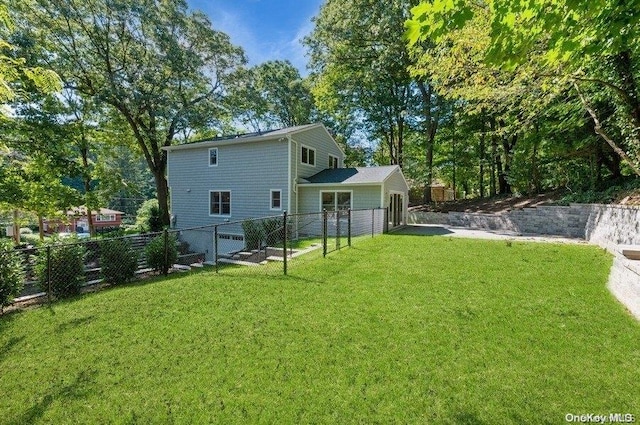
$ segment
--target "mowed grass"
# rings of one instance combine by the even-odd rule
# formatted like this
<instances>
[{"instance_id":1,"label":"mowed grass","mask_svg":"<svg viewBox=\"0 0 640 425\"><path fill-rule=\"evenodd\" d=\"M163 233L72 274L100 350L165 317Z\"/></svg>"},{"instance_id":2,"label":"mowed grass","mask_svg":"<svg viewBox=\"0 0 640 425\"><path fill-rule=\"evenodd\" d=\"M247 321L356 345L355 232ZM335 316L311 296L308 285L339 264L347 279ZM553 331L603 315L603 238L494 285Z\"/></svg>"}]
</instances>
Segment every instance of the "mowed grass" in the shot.
<instances>
[{"instance_id":1,"label":"mowed grass","mask_svg":"<svg viewBox=\"0 0 640 425\"><path fill-rule=\"evenodd\" d=\"M565 423L566 413L640 413L640 326L609 293L605 286L612 258L596 247L456 239L436 237L386 235L357 241L354 247L327 256L291 262L288 277L238 274L236 269L202 272L124 286L0 318L0 423L185 423L459 423L478 424Z\"/></svg>"}]
</instances>

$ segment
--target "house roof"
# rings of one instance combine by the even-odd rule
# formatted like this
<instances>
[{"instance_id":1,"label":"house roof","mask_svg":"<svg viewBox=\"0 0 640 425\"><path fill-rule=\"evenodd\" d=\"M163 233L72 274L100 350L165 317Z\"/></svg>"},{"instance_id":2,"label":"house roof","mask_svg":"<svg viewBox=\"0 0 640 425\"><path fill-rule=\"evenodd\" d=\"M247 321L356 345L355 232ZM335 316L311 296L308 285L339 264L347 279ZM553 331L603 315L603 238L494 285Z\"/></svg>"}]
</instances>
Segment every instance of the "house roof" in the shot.
<instances>
[{"instance_id":1,"label":"house roof","mask_svg":"<svg viewBox=\"0 0 640 425\"><path fill-rule=\"evenodd\" d=\"M395 172L401 169L396 165L391 166L365 167L326 169L303 180L300 184L337 184L354 185L381 184Z\"/></svg>"},{"instance_id":2,"label":"house roof","mask_svg":"<svg viewBox=\"0 0 640 425\"><path fill-rule=\"evenodd\" d=\"M64 214L68 216L82 216L86 215L87 211L86 206L81 206L77 207L73 207L69 210L65 211ZM124 212L119 211L106 208L100 208L99 214L103 215L118 214L124 214ZM94 210L91 215L98 214L99 213Z\"/></svg>"},{"instance_id":3,"label":"house roof","mask_svg":"<svg viewBox=\"0 0 640 425\"><path fill-rule=\"evenodd\" d=\"M230 144L256 142L267 140L271 140L292 135L296 133L319 127L325 127L320 123L310 124L290 127L274 130L225 136L205 139L179 145L164 147L163 149L167 151L174 151Z\"/></svg>"}]
</instances>

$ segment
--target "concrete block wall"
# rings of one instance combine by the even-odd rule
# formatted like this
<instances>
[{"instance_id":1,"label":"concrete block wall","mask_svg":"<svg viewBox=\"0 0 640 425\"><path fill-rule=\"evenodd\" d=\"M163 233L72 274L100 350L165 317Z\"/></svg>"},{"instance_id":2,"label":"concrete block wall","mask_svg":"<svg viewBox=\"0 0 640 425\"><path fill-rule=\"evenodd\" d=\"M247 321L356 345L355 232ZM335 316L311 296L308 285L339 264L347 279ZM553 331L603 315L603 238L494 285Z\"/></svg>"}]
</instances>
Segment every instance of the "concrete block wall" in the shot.
<instances>
[{"instance_id":1,"label":"concrete block wall","mask_svg":"<svg viewBox=\"0 0 640 425\"><path fill-rule=\"evenodd\" d=\"M441 213L423 213L409 212L408 217L409 224L445 224L453 226L484 230L503 231L531 235L549 235L584 239L605 247L622 244L640 244L640 208L634 207L592 204L572 204L568 206L542 206L534 208L526 208L495 214L457 212Z\"/></svg>"}]
</instances>

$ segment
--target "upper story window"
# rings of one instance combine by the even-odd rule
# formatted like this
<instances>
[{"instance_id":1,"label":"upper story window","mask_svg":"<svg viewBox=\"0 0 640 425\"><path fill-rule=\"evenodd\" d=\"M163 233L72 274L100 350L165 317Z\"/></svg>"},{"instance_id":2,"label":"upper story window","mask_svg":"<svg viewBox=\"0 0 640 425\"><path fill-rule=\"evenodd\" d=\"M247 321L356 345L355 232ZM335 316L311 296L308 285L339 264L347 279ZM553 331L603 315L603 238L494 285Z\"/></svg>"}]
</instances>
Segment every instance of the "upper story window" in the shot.
<instances>
[{"instance_id":1,"label":"upper story window","mask_svg":"<svg viewBox=\"0 0 640 425\"><path fill-rule=\"evenodd\" d=\"M328 168L330 169L334 169L339 168L339 158L336 156L329 154L329 161Z\"/></svg>"},{"instance_id":2,"label":"upper story window","mask_svg":"<svg viewBox=\"0 0 640 425\"><path fill-rule=\"evenodd\" d=\"M218 164L218 148L210 148L208 152L209 152L209 166L217 166Z\"/></svg>"},{"instance_id":3,"label":"upper story window","mask_svg":"<svg viewBox=\"0 0 640 425\"><path fill-rule=\"evenodd\" d=\"M231 205L231 191L210 191L210 215L218 215L229 216L231 213L230 209Z\"/></svg>"},{"instance_id":4,"label":"upper story window","mask_svg":"<svg viewBox=\"0 0 640 425\"><path fill-rule=\"evenodd\" d=\"M96 221L105 222L109 221L110 222L116 221L116 217L115 214L99 214L95 216L95 219Z\"/></svg>"},{"instance_id":5,"label":"upper story window","mask_svg":"<svg viewBox=\"0 0 640 425\"><path fill-rule=\"evenodd\" d=\"M311 166L315 166L315 160L316 152L313 148L305 147L307 146L302 146L301 158L301 162L304 164L310 165Z\"/></svg>"}]
</instances>

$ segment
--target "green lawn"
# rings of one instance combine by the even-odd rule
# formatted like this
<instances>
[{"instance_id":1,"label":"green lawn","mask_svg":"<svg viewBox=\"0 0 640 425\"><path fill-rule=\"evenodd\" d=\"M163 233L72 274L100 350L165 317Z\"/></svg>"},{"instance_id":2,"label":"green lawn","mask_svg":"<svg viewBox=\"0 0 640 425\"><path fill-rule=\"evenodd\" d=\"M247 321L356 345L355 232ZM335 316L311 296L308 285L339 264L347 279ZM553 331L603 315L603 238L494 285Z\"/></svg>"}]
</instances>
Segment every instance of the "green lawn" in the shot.
<instances>
[{"instance_id":1,"label":"green lawn","mask_svg":"<svg viewBox=\"0 0 640 425\"><path fill-rule=\"evenodd\" d=\"M306 259L290 262L289 276L240 273L238 268L222 269L219 275L209 270L120 287L0 318L0 423L143 423L456 423L479 424L565 423L566 413L633 413L640 418L640 326L613 298L605 288L611 257L596 247L454 239L450 237L386 236L358 240L354 247L330 254L325 260L317 250Z\"/></svg>"}]
</instances>

